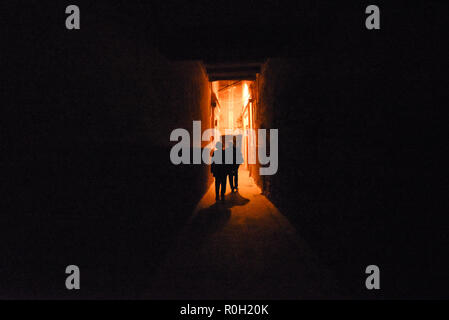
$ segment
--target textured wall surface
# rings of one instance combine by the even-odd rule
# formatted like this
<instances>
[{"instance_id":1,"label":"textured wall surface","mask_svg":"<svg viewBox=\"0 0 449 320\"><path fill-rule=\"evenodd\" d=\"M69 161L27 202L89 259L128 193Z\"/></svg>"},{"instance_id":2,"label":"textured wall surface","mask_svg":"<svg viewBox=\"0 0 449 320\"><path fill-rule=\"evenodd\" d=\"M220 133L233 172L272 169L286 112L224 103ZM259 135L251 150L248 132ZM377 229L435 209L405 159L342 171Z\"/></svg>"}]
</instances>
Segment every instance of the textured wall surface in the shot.
<instances>
[{"instance_id":1,"label":"textured wall surface","mask_svg":"<svg viewBox=\"0 0 449 320\"><path fill-rule=\"evenodd\" d=\"M83 296L132 297L143 281L134 275L147 274L163 255L173 236L191 212L211 181L207 166L189 165L175 166L170 163L170 132L177 127L192 131L192 120L202 120L204 130L210 125L210 85L202 66L196 62L171 62L160 55L147 38L142 25L127 17L125 12L117 17L106 9L95 12L95 6L90 8L94 15L84 14L82 29L77 33L65 32L56 22L46 30L18 29L12 45L23 46L19 56L8 56L10 64L4 71L10 76L8 82L11 99L5 102L9 119L2 128L10 136L7 155L3 161L5 189L2 198L6 200L1 211L1 222L4 229L6 254L1 254L7 262L6 269L10 275L1 292L9 297L38 295L45 298L49 293L66 297L70 294L63 288L64 269L67 264L79 264L86 282L91 284L83 289ZM25 41L30 35L42 37L42 42ZM31 15L28 19L46 18Z\"/></svg>"},{"instance_id":2,"label":"textured wall surface","mask_svg":"<svg viewBox=\"0 0 449 320\"><path fill-rule=\"evenodd\" d=\"M350 279L370 264L382 264L386 281L383 292L386 296L409 296L438 295L434 288L442 279L441 259L429 261L430 254L441 256L434 248L433 241L443 247L442 227L435 233L431 231L428 209L420 209L429 193L422 190L431 176L428 157L415 153L419 145L433 146L436 128L423 130L434 109L435 97L429 91L441 89L442 83L431 80L430 73L440 74L437 61L442 61L443 53L436 50L438 34L433 32L438 21L419 28L399 18L384 21L388 32L367 33L355 27L356 21L349 20L347 25L339 25L340 15L332 18L338 29L315 29L315 42L288 48L277 58L268 59L257 81L258 99L256 119L256 128L279 128L279 170L275 176L258 176L256 168L252 170L253 176L264 192L297 226L302 233L329 264L336 266L339 275L353 285L352 292L363 291L362 277ZM423 19L428 18L426 8L421 11L406 12L410 16L418 15ZM410 34L424 41L414 44L414 52L408 52L412 42ZM424 275L411 282L411 273ZM433 59L423 59L424 54L432 55Z\"/></svg>"}]
</instances>

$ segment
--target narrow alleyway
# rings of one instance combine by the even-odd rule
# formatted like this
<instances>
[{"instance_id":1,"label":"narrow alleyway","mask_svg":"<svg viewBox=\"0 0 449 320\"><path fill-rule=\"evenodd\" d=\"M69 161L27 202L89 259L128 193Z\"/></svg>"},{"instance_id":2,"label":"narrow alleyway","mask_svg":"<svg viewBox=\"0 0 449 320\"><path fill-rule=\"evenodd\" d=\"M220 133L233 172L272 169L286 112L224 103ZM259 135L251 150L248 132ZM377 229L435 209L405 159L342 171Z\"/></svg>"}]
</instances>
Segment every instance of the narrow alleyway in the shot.
<instances>
[{"instance_id":1,"label":"narrow alleyway","mask_svg":"<svg viewBox=\"0 0 449 320\"><path fill-rule=\"evenodd\" d=\"M275 299L326 298L338 296L332 273L318 264L317 260L289 222L262 193L249 176L248 171L240 170L239 192L232 194L228 185L225 203L215 203L214 188L213 184L198 204L194 212L164 261L149 284L150 288L143 298L218 299Z\"/></svg>"}]
</instances>

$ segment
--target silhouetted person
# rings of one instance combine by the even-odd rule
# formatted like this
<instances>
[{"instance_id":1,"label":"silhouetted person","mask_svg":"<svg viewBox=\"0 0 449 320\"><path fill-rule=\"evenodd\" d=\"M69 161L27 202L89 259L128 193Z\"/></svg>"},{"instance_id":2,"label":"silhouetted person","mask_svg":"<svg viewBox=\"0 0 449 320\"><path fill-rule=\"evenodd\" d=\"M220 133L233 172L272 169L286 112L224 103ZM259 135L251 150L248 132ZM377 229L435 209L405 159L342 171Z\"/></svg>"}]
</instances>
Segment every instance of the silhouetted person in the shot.
<instances>
[{"instance_id":1,"label":"silhouetted person","mask_svg":"<svg viewBox=\"0 0 449 320\"><path fill-rule=\"evenodd\" d=\"M233 143L232 148L233 160L232 164L230 168L229 177L229 181L231 189L232 192L236 192L238 189L238 171L242 157L241 151L240 148L237 148L237 141L236 137L233 137Z\"/></svg>"},{"instance_id":2,"label":"silhouetted person","mask_svg":"<svg viewBox=\"0 0 449 320\"><path fill-rule=\"evenodd\" d=\"M216 198L217 202L220 198L219 196L221 195L221 199L223 202L226 190L226 186L227 170L228 169L225 163L225 150L223 144L217 141L216 146L217 149L213 152L212 157L211 168L211 172L215 178L215 188ZM219 158L221 158L221 163L215 163L219 161ZM220 189L221 186L221 191Z\"/></svg>"}]
</instances>

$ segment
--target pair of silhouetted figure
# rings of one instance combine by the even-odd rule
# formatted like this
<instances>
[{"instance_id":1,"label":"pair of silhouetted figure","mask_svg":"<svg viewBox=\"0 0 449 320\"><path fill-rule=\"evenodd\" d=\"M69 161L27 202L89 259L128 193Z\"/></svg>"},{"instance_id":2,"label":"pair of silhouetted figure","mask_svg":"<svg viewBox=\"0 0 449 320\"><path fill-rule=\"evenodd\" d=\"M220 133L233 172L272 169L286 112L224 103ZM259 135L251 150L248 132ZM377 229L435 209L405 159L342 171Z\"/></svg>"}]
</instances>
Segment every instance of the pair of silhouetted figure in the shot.
<instances>
[{"instance_id":1,"label":"pair of silhouetted figure","mask_svg":"<svg viewBox=\"0 0 449 320\"><path fill-rule=\"evenodd\" d=\"M216 200L219 200L221 195L221 200L224 200L224 196L226 191L226 181L229 176L229 182L232 192L236 192L238 189L238 169L240 164L238 160L242 158L240 151L236 147L236 140L234 137L234 141L232 145L226 148L221 142L216 142L216 149L212 155L211 171L215 179L215 186ZM232 152L232 163L226 163L226 154L230 154L228 153ZM221 155L221 161L218 161L218 159Z\"/></svg>"}]
</instances>

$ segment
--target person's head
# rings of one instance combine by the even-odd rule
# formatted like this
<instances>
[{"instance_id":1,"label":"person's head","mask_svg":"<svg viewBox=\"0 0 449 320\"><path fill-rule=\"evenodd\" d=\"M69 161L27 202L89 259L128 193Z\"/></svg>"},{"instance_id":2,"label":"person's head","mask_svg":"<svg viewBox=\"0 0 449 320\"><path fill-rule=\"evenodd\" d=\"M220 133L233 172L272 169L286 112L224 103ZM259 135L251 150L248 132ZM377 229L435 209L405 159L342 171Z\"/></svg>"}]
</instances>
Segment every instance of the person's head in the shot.
<instances>
[{"instance_id":1,"label":"person's head","mask_svg":"<svg viewBox=\"0 0 449 320\"><path fill-rule=\"evenodd\" d=\"M219 149L223 149L223 144L221 142L217 142L216 144L216 148Z\"/></svg>"}]
</instances>

